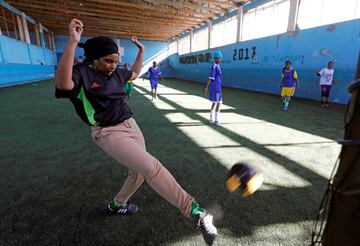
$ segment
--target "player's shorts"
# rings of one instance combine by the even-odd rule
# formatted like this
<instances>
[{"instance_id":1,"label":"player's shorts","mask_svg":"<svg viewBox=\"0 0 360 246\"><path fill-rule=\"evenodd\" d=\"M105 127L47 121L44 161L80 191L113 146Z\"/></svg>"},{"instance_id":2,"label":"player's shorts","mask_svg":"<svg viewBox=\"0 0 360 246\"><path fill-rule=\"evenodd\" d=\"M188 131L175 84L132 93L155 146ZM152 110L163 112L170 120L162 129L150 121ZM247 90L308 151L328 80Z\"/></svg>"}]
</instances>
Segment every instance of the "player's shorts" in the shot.
<instances>
[{"instance_id":1,"label":"player's shorts","mask_svg":"<svg viewBox=\"0 0 360 246\"><path fill-rule=\"evenodd\" d=\"M222 102L222 92L220 91L211 91L210 89L209 94L209 99L211 102L215 102L220 103Z\"/></svg>"},{"instance_id":2,"label":"player's shorts","mask_svg":"<svg viewBox=\"0 0 360 246\"><path fill-rule=\"evenodd\" d=\"M155 89L156 90L158 86L158 80L151 79L150 81L151 89L154 90Z\"/></svg>"},{"instance_id":3,"label":"player's shorts","mask_svg":"<svg viewBox=\"0 0 360 246\"><path fill-rule=\"evenodd\" d=\"M295 92L295 87L282 87L281 93L281 97L288 96L293 96Z\"/></svg>"},{"instance_id":4,"label":"player's shorts","mask_svg":"<svg viewBox=\"0 0 360 246\"><path fill-rule=\"evenodd\" d=\"M321 85L321 96L324 97L329 97L331 89L331 85Z\"/></svg>"}]
</instances>

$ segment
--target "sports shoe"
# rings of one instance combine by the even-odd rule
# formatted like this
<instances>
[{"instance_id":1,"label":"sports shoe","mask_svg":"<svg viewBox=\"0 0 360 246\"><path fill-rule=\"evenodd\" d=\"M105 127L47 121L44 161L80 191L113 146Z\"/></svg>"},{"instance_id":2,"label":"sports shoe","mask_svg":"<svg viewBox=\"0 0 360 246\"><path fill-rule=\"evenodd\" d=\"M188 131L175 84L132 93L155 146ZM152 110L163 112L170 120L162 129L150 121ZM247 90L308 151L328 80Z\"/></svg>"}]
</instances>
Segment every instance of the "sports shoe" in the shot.
<instances>
[{"instance_id":1,"label":"sports shoe","mask_svg":"<svg viewBox=\"0 0 360 246\"><path fill-rule=\"evenodd\" d=\"M209 119L209 123L212 124L214 124L214 120L213 119Z\"/></svg>"},{"instance_id":2,"label":"sports shoe","mask_svg":"<svg viewBox=\"0 0 360 246\"><path fill-rule=\"evenodd\" d=\"M136 204L128 203L126 203L120 206L116 206L113 201L112 201L107 204L106 209L107 213L114 215L116 214L129 215L136 214L134 213L138 212L139 208Z\"/></svg>"},{"instance_id":3,"label":"sports shoe","mask_svg":"<svg viewBox=\"0 0 360 246\"><path fill-rule=\"evenodd\" d=\"M211 246L213 243L217 235L218 235L216 227L213 224L213 216L205 211L203 212L201 212L198 216L197 222L196 223L197 229L201 231L205 242L206 242L206 244Z\"/></svg>"},{"instance_id":4,"label":"sports shoe","mask_svg":"<svg viewBox=\"0 0 360 246\"><path fill-rule=\"evenodd\" d=\"M221 126L221 125L220 121L214 121L214 125L217 126Z\"/></svg>"}]
</instances>

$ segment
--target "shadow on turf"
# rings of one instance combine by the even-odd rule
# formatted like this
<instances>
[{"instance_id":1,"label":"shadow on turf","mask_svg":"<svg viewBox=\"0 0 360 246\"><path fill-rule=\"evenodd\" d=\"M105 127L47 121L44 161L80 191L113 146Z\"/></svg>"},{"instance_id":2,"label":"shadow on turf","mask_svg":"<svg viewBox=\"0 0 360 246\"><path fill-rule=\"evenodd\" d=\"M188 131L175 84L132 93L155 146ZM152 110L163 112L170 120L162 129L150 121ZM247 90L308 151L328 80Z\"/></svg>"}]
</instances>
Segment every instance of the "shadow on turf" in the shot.
<instances>
[{"instance_id":1,"label":"shadow on turf","mask_svg":"<svg viewBox=\"0 0 360 246\"><path fill-rule=\"evenodd\" d=\"M201 155L204 160L196 160L201 167L192 164L185 166L176 168L175 174L180 184L186 184L185 187L199 187L198 189L194 188L190 190L203 204L207 204L211 211L211 206L216 206L215 213L220 212L219 217L223 217L216 223L221 228L225 228L233 232L232 236L242 237L251 234L254 228L260 226L287 223L294 223L302 221L313 220L317 207L327 183L326 179L300 164L274 152L242 136L236 134L221 127L215 129L224 135L239 143L240 146L244 146L264 156L281 165L288 170L306 180L313 185L300 188L290 188L278 187L274 190L264 190L257 192L254 196L244 199L238 193L230 194L225 190L224 184L228 170L215 160L208 153L204 152ZM209 123L192 110L186 109L166 98L160 96L160 99L176 109L177 112L182 113L186 115L193 120L199 121L203 125ZM202 149L187 138L186 146L190 145L192 149ZM156 118L164 117L161 110L157 109L154 113ZM176 129L177 124L172 124L174 129L174 134L185 135ZM186 172L187 167L191 169L191 172L183 178L180 174ZM169 160L166 165L177 165L176 160ZM185 153L182 158L187 158ZM147 90L139 88L144 92ZM180 240L172 239L176 241Z\"/></svg>"},{"instance_id":2,"label":"shadow on turf","mask_svg":"<svg viewBox=\"0 0 360 246\"><path fill-rule=\"evenodd\" d=\"M75 146L65 146L62 155L53 155L53 159L46 159L45 153L39 153L22 164L20 159L12 168L24 166L16 171L23 177L32 177L30 181L21 179L9 183L2 189L4 201L1 209L0 244L5 245L166 245L172 242L180 243L190 236L198 235L189 219L183 217L180 213L151 190L147 185L143 185L133 198L143 210L135 216L107 216L104 211L106 197L110 199L120 187L125 169L109 158L91 142L87 131L83 136L67 134L63 134L62 139L64 143L83 143L80 149L83 153L80 158ZM296 223L314 219L314 215L326 185L326 180L298 163L276 153L246 138L222 128L215 128L222 134L281 165L293 173L308 181L312 186L297 188L273 187L269 190L262 190L247 198L242 198L239 193L228 194L224 184L228 170L220 163L196 144L178 129L176 124L169 123L165 116L166 110L158 110L142 95L136 94L130 105L135 112L135 117L144 133L148 150L167 167L181 185L201 203L214 212L217 219L216 224L220 230L230 232L230 236L240 239L250 235L260 226L288 223ZM161 99L189 117L204 124L209 124L195 112L184 108L161 96ZM61 128L69 128L79 121L74 114L70 104L66 104L66 115L61 115L72 119L61 123ZM47 147L56 149L58 135L48 136ZM60 102L54 100L43 108L49 108L52 103L58 106ZM310 233L298 241L302 242L310 237ZM43 114L50 118L54 116L43 110ZM28 118L27 123L32 121L36 124L36 119ZM15 195L14 205L9 201ZM45 176L50 177L45 181L40 178ZM5 173L1 173L6 178L10 177ZM53 93L52 85L49 93ZM82 137L82 141L74 141ZM231 245L231 241L223 244ZM143 92L148 92L140 87Z\"/></svg>"},{"instance_id":3,"label":"shadow on turf","mask_svg":"<svg viewBox=\"0 0 360 246\"><path fill-rule=\"evenodd\" d=\"M345 105L337 104L331 104L331 108L321 108L319 102L312 100L297 98L293 98L287 113L281 111L281 104L279 96L251 91L246 91L238 89L228 88L223 89L224 104L235 109L224 109L223 112L232 112L265 121L285 126L312 134L335 140L340 139L343 135L343 116L345 112ZM202 92L203 86L202 84L187 81L173 80L170 79L161 84L167 87L178 90L187 94L204 97ZM208 110L199 110L199 112L203 111L208 113ZM334 132L334 128L339 130ZM316 118L312 117L316 114Z\"/></svg>"}]
</instances>

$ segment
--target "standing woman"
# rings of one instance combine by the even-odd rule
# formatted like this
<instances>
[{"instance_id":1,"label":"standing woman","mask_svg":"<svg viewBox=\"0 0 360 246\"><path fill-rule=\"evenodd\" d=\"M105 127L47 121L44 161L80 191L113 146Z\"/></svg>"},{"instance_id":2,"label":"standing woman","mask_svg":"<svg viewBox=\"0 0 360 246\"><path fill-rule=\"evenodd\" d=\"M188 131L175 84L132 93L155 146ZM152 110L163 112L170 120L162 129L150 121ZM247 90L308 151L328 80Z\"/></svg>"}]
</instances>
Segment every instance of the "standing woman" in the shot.
<instances>
[{"instance_id":1,"label":"standing woman","mask_svg":"<svg viewBox=\"0 0 360 246\"><path fill-rule=\"evenodd\" d=\"M150 86L151 84L152 99L150 100L156 100L157 98L158 79L160 77L163 79L160 69L158 66L156 61L153 61L153 66L149 68L146 74L144 74L143 81L147 74L149 74Z\"/></svg>"},{"instance_id":2,"label":"standing woman","mask_svg":"<svg viewBox=\"0 0 360 246\"><path fill-rule=\"evenodd\" d=\"M321 95L320 99L321 103L321 107L329 107L329 105L328 103L331 90L333 82L336 83L336 81L334 78L334 62L330 61L329 60L327 67L322 69L318 72L315 73L319 76L320 76L320 79L319 84L320 82Z\"/></svg>"},{"instance_id":3,"label":"standing woman","mask_svg":"<svg viewBox=\"0 0 360 246\"><path fill-rule=\"evenodd\" d=\"M294 95L295 91L295 87L299 89L298 82L298 76L296 70L291 67L292 64L290 60L285 61L285 66L282 71L281 91L281 96L283 104L282 111L287 111L292 96Z\"/></svg>"},{"instance_id":4,"label":"standing woman","mask_svg":"<svg viewBox=\"0 0 360 246\"><path fill-rule=\"evenodd\" d=\"M222 74L220 66L220 64L222 60L222 55L221 51L215 51L214 54L214 64L212 65L207 84L205 86L204 90L204 94L206 94L209 90L209 99L212 103L210 113L210 118L209 122L214 125L219 126L221 125L220 120L220 109L222 102Z\"/></svg>"},{"instance_id":5,"label":"standing woman","mask_svg":"<svg viewBox=\"0 0 360 246\"><path fill-rule=\"evenodd\" d=\"M69 25L69 39L58 66L55 77L56 97L69 98L73 104L78 115L91 129L91 135L95 143L104 151L118 162L128 168L128 175L122 187L113 200L105 207L110 214L135 214L138 210L138 205L127 202L145 180L154 190L166 200L180 210L182 214L195 220L206 242L211 245L217 235L217 230L212 222L213 216L200 207L193 197L188 194L176 181L166 168L146 150L145 143L142 133L132 116L132 112L124 100L126 94L123 86L127 81L136 79L140 72L144 55L144 47L135 36L130 39L139 49L135 62L131 70L120 69L117 65L119 60L118 47L110 38L100 37L89 39L84 43L79 43L83 29L83 23L77 19L73 19ZM77 45L84 49L85 61L73 67L74 52Z\"/></svg>"}]
</instances>

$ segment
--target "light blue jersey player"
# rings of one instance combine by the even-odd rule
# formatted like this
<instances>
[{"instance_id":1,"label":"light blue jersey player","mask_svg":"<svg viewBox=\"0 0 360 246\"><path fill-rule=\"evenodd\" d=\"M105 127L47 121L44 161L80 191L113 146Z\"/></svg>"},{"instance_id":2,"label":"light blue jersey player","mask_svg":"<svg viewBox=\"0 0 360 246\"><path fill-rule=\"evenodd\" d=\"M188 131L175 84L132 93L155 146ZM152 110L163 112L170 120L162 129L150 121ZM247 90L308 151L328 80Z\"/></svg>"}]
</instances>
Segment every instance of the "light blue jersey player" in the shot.
<instances>
[{"instance_id":1,"label":"light blue jersey player","mask_svg":"<svg viewBox=\"0 0 360 246\"><path fill-rule=\"evenodd\" d=\"M209 91L209 99L212 103L210 115L210 123L216 125L216 126L220 126L220 107L222 103L222 74L221 70L220 65L222 58L222 53L219 51L215 51L213 56L215 61L211 68L211 70L209 76L208 81L204 90L205 94Z\"/></svg>"}]
</instances>

